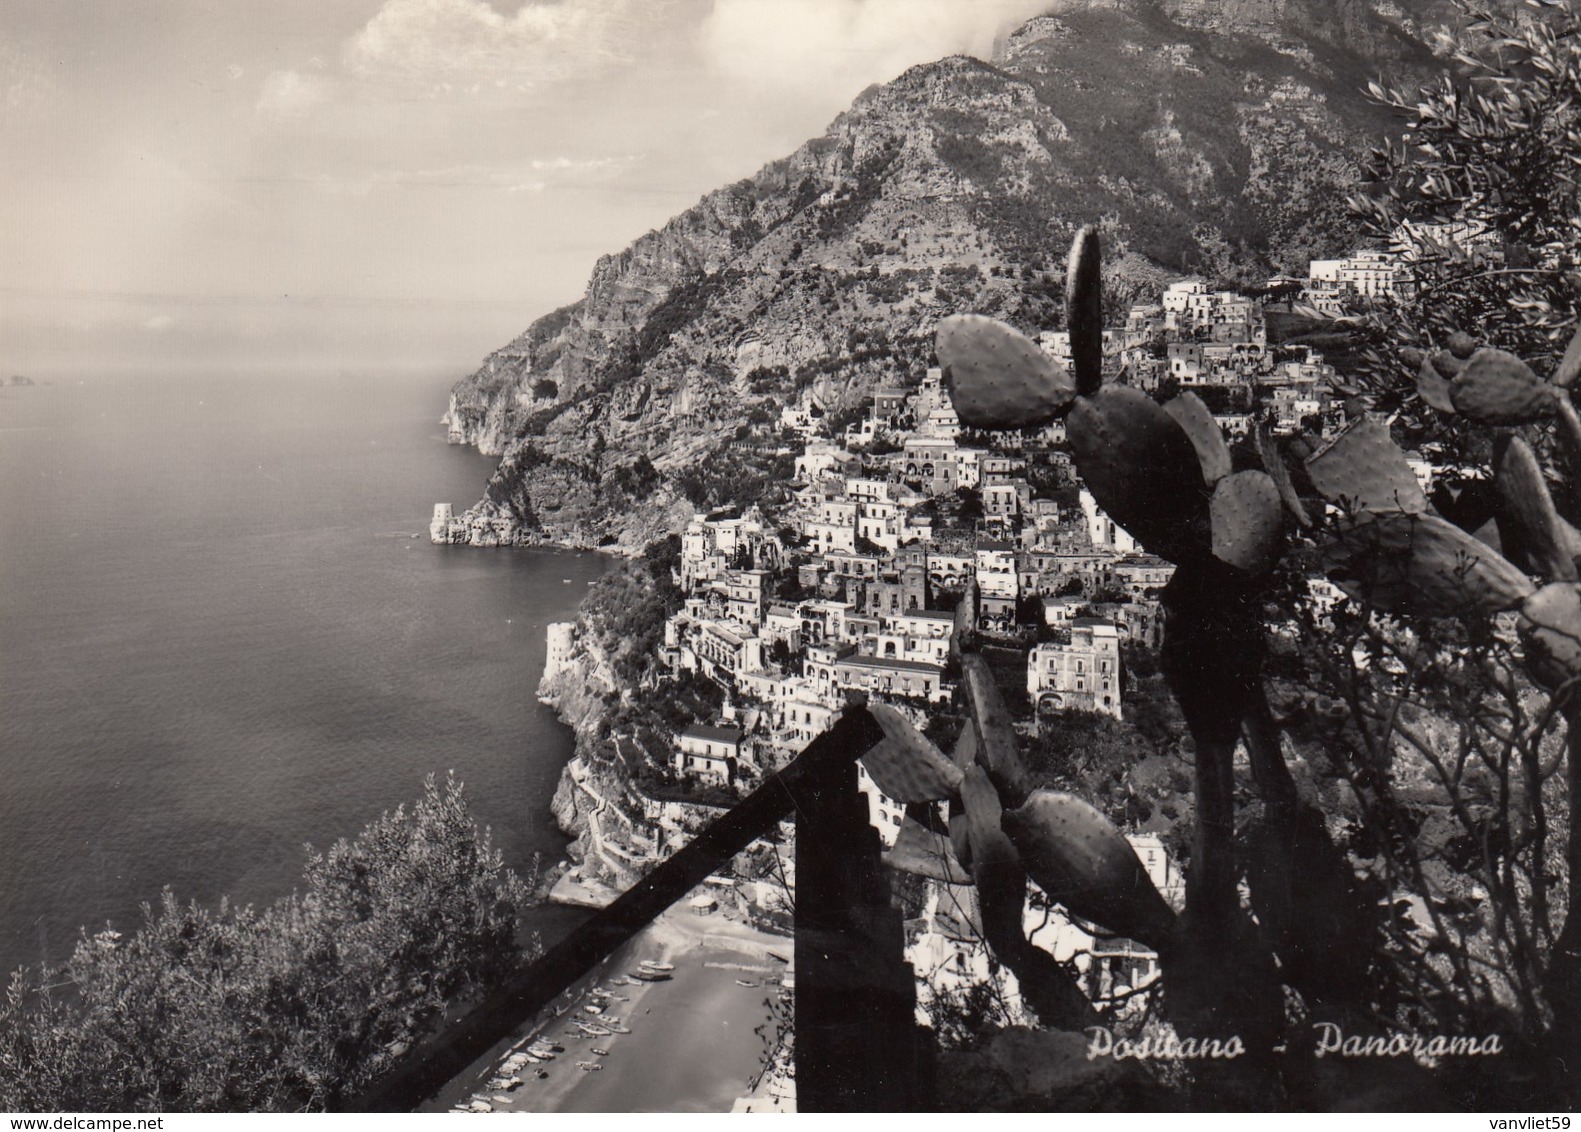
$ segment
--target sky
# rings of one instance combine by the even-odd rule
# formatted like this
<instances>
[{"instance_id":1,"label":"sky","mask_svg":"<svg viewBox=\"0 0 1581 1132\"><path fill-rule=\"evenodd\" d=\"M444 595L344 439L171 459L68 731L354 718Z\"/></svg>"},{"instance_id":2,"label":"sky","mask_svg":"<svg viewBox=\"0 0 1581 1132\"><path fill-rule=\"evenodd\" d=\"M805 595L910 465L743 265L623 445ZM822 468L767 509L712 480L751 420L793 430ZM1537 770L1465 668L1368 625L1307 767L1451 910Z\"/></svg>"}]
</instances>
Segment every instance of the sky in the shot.
<instances>
[{"instance_id":1,"label":"sky","mask_svg":"<svg viewBox=\"0 0 1581 1132\"><path fill-rule=\"evenodd\" d=\"M0 376L115 368L454 367L460 376L542 314L578 298L596 260L815 135L866 86L955 51L988 56L997 37L1043 8L1048 0L194 0L0 0Z\"/></svg>"}]
</instances>

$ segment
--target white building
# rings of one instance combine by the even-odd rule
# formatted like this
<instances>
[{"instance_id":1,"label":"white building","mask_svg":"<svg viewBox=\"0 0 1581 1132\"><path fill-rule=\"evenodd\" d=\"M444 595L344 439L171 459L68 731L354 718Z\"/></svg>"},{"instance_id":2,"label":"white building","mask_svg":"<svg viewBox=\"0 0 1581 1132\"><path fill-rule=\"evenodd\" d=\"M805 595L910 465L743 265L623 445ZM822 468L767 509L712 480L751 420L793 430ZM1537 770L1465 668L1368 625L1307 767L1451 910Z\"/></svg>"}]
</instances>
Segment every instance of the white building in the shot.
<instances>
[{"instance_id":1,"label":"white building","mask_svg":"<svg viewBox=\"0 0 1581 1132\"><path fill-rule=\"evenodd\" d=\"M1121 719L1119 633L1115 623L1095 618L1078 617L1071 622L1069 643L1050 642L1037 645L1028 653L1027 692L1042 713L1074 709L1099 712Z\"/></svg>"}]
</instances>

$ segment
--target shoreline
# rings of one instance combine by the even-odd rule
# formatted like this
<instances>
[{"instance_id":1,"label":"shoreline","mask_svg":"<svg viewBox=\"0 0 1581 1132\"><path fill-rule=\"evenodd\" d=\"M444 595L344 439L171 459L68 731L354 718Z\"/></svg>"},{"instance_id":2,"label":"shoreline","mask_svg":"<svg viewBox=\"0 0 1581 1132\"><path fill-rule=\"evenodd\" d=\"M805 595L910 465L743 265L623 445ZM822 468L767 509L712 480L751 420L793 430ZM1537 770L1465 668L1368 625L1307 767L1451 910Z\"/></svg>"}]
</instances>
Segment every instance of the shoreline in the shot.
<instances>
[{"instance_id":1,"label":"shoreline","mask_svg":"<svg viewBox=\"0 0 1581 1132\"><path fill-rule=\"evenodd\" d=\"M603 1112L607 1111L728 1112L737 1098L747 1095L768 1058L778 989L791 948L790 938L761 931L719 912L698 917L679 902L581 979L545 1011L524 1023L416 1110L422 1112L464 1111L475 1100L501 1112ZM504 1071L501 1063L540 1036L565 1047L552 1061ZM675 965L671 980L656 983L616 984L644 958ZM573 1018L593 1022L614 1015L632 1032L593 1037L581 1036L571 1024ZM612 992L604 1016L585 1012L596 987ZM489 1081L519 1079L515 1086L488 1088ZM605 1066L593 1072L577 1068L578 1060Z\"/></svg>"}]
</instances>

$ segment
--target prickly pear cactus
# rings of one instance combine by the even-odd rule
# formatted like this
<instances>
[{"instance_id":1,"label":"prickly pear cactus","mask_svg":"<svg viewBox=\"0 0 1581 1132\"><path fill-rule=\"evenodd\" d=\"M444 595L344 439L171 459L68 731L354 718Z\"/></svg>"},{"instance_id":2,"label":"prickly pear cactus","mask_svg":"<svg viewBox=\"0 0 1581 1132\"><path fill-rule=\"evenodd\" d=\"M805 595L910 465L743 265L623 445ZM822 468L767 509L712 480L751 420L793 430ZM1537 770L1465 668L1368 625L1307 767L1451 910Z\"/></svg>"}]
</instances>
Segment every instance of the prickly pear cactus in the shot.
<instances>
[{"instance_id":1,"label":"prickly pear cactus","mask_svg":"<svg viewBox=\"0 0 1581 1132\"><path fill-rule=\"evenodd\" d=\"M1072 795L1039 788L1021 808L1004 812L1001 825L1018 851L1028 873L1047 895L1073 914L1114 932L1160 948L1169 948L1177 917L1151 882L1127 839L1094 806Z\"/></svg>"},{"instance_id":2,"label":"prickly pear cactus","mask_svg":"<svg viewBox=\"0 0 1581 1132\"><path fill-rule=\"evenodd\" d=\"M1532 572L1556 580L1576 580L1578 576L1567 531L1555 508L1536 458L1524 440L1515 437L1507 440L1497 458L1494 485L1498 503L1497 520L1502 552L1514 562Z\"/></svg>"},{"instance_id":3,"label":"prickly pear cactus","mask_svg":"<svg viewBox=\"0 0 1581 1132\"><path fill-rule=\"evenodd\" d=\"M1202 558L1211 551L1208 508L1209 494L1195 447L1173 417L1146 395L1128 386L1110 386L1078 399L1067 420L1067 434L1077 468L1100 508L1151 551L1177 563Z\"/></svg>"},{"instance_id":4,"label":"prickly pear cactus","mask_svg":"<svg viewBox=\"0 0 1581 1132\"><path fill-rule=\"evenodd\" d=\"M1581 675L1581 589L1571 582L1556 582L1545 586L1528 596L1520 608L1521 620L1520 631L1526 654L1526 665L1533 678L1550 691L1558 689Z\"/></svg>"},{"instance_id":5,"label":"prickly pear cactus","mask_svg":"<svg viewBox=\"0 0 1581 1132\"><path fill-rule=\"evenodd\" d=\"M959 790L963 772L896 709L888 704L869 704L869 710L885 733L885 739L860 756L863 767L886 796L905 804L929 802L947 799Z\"/></svg>"},{"instance_id":6,"label":"prickly pear cactus","mask_svg":"<svg viewBox=\"0 0 1581 1132\"><path fill-rule=\"evenodd\" d=\"M1449 380L1441 373L1431 357L1424 357L1419 368L1416 385L1417 392L1423 401L1431 407L1441 412L1448 413L1456 412Z\"/></svg>"},{"instance_id":7,"label":"prickly pear cactus","mask_svg":"<svg viewBox=\"0 0 1581 1132\"><path fill-rule=\"evenodd\" d=\"M1488 614L1517 607L1535 588L1526 575L1487 545L1437 516L1395 512L1368 517L1342 527L1323 553L1330 578L1354 599L1383 611L1437 617Z\"/></svg>"},{"instance_id":8,"label":"prickly pear cactus","mask_svg":"<svg viewBox=\"0 0 1581 1132\"><path fill-rule=\"evenodd\" d=\"M1232 467L1231 455L1219 426L1204 403L1194 393L1184 392L1164 404L1164 408L1186 433L1197 452L1204 481L1211 487L1230 474Z\"/></svg>"},{"instance_id":9,"label":"prickly pear cactus","mask_svg":"<svg viewBox=\"0 0 1581 1132\"><path fill-rule=\"evenodd\" d=\"M941 321L936 331L936 353L955 409L962 422L978 428L1003 429L1034 427L1049 422L1068 407L1075 392L1069 375L1032 341L1015 330L985 315L955 315Z\"/></svg>"},{"instance_id":10,"label":"prickly pear cactus","mask_svg":"<svg viewBox=\"0 0 1581 1132\"><path fill-rule=\"evenodd\" d=\"M1284 547L1283 509L1279 491L1272 478L1260 470L1247 470L1227 476L1218 482L1210 503L1213 557L1251 576L1261 576L1271 570L1278 560Z\"/></svg>"},{"instance_id":11,"label":"prickly pear cactus","mask_svg":"<svg viewBox=\"0 0 1581 1132\"><path fill-rule=\"evenodd\" d=\"M1314 487L1329 502L1355 510L1377 513L1391 512L1424 513L1428 508L1426 497L1404 455L1394 444L1384 423L1376 417L1364 416L1355 421L1330 443L1306 459L1306 469Z\"/></svg>"},{"instance_id":12,"label":"prickly pear cactus","mask_svg":"<svg viewBox=\"0 0 1581 1132\"><path fill-rule=\"evenodd\" d=\"M1519 357L1501 350L1486 348L1475 352L1449 384L1450 399L1457 411L1484 423L1495 425L1515 425L1531 423L1551 417L1557 412L1555 390L1535 374Z\"/></svg>"},{"instance_id":13,"label":"prickly pear cactus","mask_svg":"<svg viewBox=\"0 0 1581 1132\"><path fill-rule=\"evenodd\" d=\"M1081 229L1075 238L1068 262L1067 279L1067 323L1075 372L1076 391L1083 396L1090 396L1098 392L1102 382L1102 345L1103 319L1101 305L1101 280L1099 240L1096 230L1089 226Z\"/></svg>"}]
</instances>

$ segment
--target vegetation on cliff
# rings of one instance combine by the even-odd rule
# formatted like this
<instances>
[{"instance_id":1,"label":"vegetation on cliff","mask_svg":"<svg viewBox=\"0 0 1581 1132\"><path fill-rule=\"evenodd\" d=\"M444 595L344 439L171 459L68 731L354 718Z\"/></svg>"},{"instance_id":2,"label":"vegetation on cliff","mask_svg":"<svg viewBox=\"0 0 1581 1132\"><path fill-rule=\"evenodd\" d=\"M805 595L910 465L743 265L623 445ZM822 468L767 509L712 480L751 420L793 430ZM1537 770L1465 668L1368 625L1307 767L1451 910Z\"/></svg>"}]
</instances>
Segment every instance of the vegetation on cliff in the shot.
<instances>
[{"instance_id":1,"label":"vegetation on cliff","mask_svg":"<svg viewBox=\"0 0 1581 1132\"><path fill-rule=\"evenodd\" d=\"M82 939L64 970L15 974L0 1012L0 1107L9 1111L316 1111L363 1087L437 1024L458 1000L500 981L533 952L517 940L519 915L529 900L528 887L504 863L468 813L459 781L429 777L421 800L382 816L357 835L307 859L302 890L264 909L182 905L168 889L157 908L145 906L145 924L128 936L109 928Z\"/></svg>"}]
</instances>

